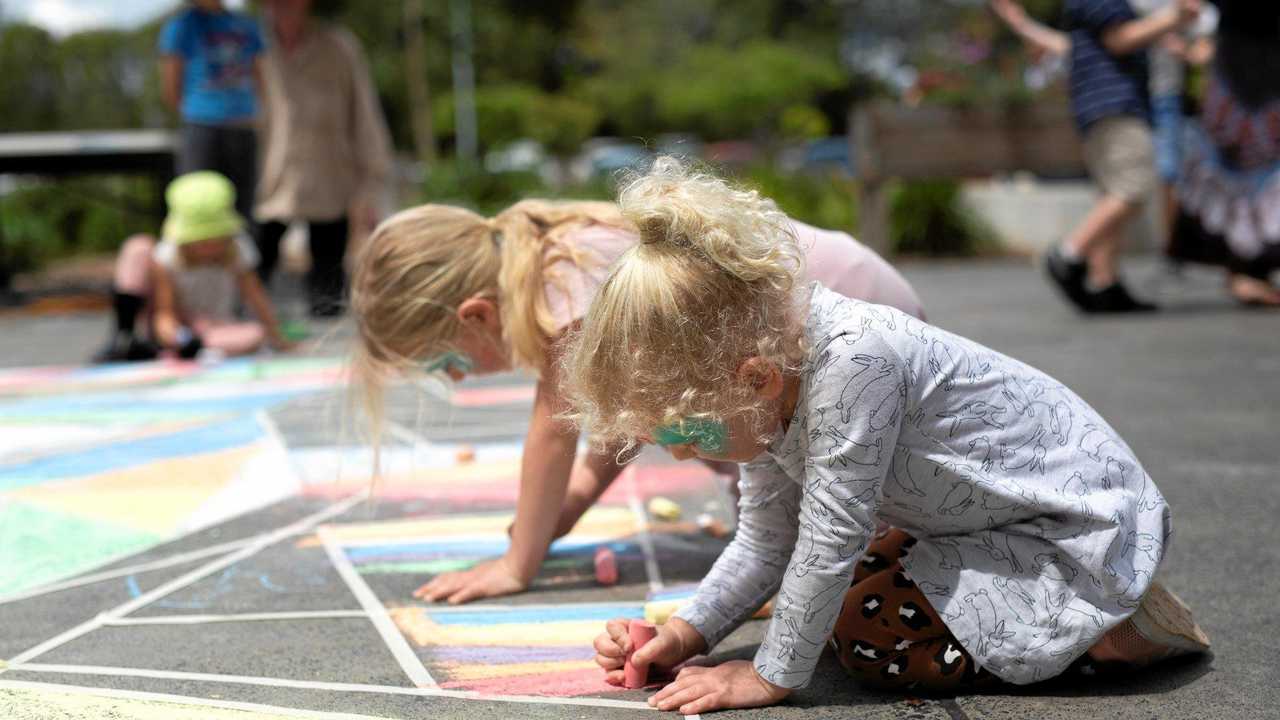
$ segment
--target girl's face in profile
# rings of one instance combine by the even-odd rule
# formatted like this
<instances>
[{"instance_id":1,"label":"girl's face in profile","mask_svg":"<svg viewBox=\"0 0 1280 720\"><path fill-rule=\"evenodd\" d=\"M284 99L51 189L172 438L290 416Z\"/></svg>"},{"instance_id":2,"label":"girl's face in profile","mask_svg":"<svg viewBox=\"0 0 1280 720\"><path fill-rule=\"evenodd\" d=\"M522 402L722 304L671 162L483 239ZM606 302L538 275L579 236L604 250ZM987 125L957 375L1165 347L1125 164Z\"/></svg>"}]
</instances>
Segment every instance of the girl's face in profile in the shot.
<instances>
[{"instance_id":1,"label":"girl's face in profile","mask_svg":"<svg viewBox=\"0 0 1280 720\"><path fill-rule=\"evenodd\" d=\"M231 238L227 237L205 239L180 245L180 250L184 263L189 266L205 266L226 264L230 260L231 246Z\"/></svg>"}]
</instances>

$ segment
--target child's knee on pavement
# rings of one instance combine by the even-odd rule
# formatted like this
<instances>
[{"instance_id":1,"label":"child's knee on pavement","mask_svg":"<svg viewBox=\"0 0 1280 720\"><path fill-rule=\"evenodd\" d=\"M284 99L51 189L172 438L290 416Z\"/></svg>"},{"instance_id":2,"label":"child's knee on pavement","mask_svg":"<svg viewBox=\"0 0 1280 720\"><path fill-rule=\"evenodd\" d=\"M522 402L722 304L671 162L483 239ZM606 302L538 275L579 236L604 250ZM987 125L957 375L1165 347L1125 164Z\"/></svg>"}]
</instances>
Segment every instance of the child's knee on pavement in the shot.
<instances>
[{"instance_id":1,"label":"child's knee on pavement","mask_svg":"<svg viewBox=\"0 0 1280 720\"><path fill-rule=\"evenodd\" d=\"M143 297L150 293L150 266L153 249L155 245L155 238L147 234L136 234L126 239L122 246L116 262L114 280L114 289L118 292Z\"/></svg>"},{"instance_id":2,"label":"child's knee on pavement","mask_svg":"<svg viewBox=\"0 0 1280 720\"><path fill-rule=\"evenodd\" d=\"M891 528L877 534L855 572L854 583L846 593L843 607L834 629L831 644L845 670L862 684L883 689L911 688L923 691L944 692L990 680L993 676L977 667L970 656L956 640L923 594L903 570L900 561L916 540L902 530Z\"/></svg>"}]
</instances>

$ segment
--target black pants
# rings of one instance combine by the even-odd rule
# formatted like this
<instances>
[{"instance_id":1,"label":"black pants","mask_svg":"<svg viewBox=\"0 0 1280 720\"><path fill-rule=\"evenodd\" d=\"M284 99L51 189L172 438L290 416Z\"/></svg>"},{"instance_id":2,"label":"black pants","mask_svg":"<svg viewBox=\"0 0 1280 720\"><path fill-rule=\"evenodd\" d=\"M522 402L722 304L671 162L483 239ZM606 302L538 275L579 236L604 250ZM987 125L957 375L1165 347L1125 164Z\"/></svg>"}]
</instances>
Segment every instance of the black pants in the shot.
<instances>
[{"instance_id":1,"label":"black pants","mask_svg":"<svg viewBox=\"0 0 1280 720\"><path fill-rule=\"evenodd\" d=\"M231 181L236 191L236 210L250 226L246 229L252 232L254 202L257 179L257 138L255 129L244 127L229 127L194 124L185 124L181 129L176 171L181 174L203 170L211 170L221 173Z\"/></svg>"},{"instance_id":2,"label":"black pants","mask_svg":"<svg viewBox=\"0 0 1280 720\"><path fill-rule=\"evenodd\" d=\"M345 279L343 264L349 232L348 218L344 216L332 221L318 222L314 221L308 222L309 245L312 262L307 278L307 291L312 314L331 315L339 313L344 305ZM287 224L277 221L269 221L261 225L258 235L258 244L261 257L258 272L264 285L268 285L278 263L281 240L287 229Z\"/></svg>"}]
</instances>

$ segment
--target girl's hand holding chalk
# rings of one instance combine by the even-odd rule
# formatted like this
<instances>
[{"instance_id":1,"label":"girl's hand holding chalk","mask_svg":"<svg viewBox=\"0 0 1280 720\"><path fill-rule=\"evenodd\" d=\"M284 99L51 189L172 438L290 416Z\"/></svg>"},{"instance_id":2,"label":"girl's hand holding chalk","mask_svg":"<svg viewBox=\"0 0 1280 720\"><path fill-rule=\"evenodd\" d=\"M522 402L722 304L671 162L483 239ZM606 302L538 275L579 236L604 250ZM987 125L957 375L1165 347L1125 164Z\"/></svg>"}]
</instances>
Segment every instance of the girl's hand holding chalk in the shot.
<instances>
[{"instance_id":1,"label":"girl's hand holding chalk","mask_svg":"<svg viewBox=\"0 0 1280 720\"><path fill-rule=\"evenodd\" d=\"M614 619L607 622L605 632L596 637L594 644L597 654L595 660L606 672L606 682L615 685L625 685L625 668L629 655L633 671L643 677L647 674L651 680L657 674L668 671L705 650L705 640L691 625L678 618L673 618L658 628L656 636L636 651L629 636L630 619Z\"/></svg>"}]
</instances>

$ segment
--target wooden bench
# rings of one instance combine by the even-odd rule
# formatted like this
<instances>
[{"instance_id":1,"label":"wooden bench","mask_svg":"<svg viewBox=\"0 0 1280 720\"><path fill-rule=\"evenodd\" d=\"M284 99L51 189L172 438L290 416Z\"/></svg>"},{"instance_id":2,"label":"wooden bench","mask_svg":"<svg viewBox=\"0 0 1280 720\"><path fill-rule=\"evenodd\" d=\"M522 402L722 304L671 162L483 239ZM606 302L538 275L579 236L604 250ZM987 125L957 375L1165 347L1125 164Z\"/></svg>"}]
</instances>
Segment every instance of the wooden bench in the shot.
<instances>
[{"instance_id":1,"label":"wooden bench","mask_svg":"<svg viewBox=\"0 0 1280 720\"><path fill-rule=\"evenodd\" d=\"M1079 139L1066 104L1049 102L998 110L929 107L911 108L895 104L877 103L856 106L851 110L849 139L859 178L860 241L885 255L889 250L888 190L890 181L947 178L975 178L1021 170L1045 177L1078 177L1085 174Z\"/></svg>"},{"instance_id":2,"label":"wooden bench","mask_svg":"<svg viewBox=\"0 0 1280 720\"><path fill-rule=\"evenodd\" d=\"M126 130L122 131L97 131L0 134L0 174L63 176L83 174L147 174L156 178L158 191L155 206L157 225L164 211L163 188L173 176L176 141L175 133L167 130ZM6 260L3 235L3 223L0 221L0 304L17 301L11 290L11 270Z\"/></svg>"}]
</instances>

